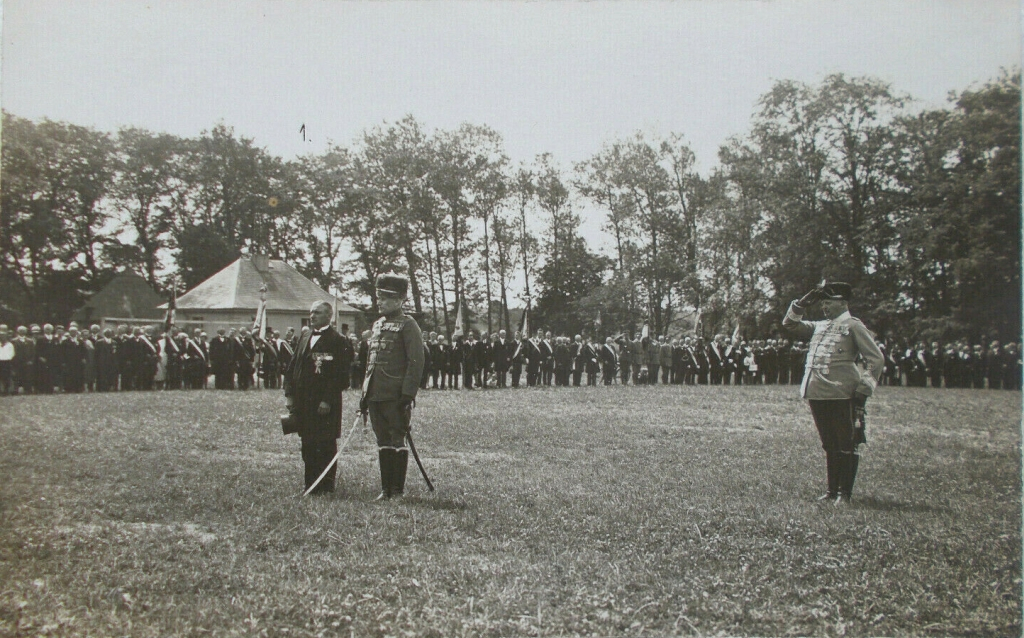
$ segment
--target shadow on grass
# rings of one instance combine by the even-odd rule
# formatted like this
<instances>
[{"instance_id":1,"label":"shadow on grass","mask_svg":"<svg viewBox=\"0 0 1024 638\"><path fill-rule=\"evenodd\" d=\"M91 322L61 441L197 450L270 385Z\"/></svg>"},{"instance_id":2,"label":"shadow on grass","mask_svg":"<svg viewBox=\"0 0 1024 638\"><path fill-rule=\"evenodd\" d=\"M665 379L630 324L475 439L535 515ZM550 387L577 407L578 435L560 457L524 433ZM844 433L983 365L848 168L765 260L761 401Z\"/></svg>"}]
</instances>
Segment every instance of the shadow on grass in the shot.
<instances>
[{"instance_id":1,"label":"shadow on grass","mask_svg":"<svg viewBox=\"0 0 1024 638\"><path fill-rule=\"evenodd\" d=\"M854 505L856 508L890 512L901 512L925 514L938 513L950 513L949 508L943 507L938 507L922 502L914 502L910 503L886 498L881 498L870 496L859 496L854 495Z\"/></svg>"}]
</instances>

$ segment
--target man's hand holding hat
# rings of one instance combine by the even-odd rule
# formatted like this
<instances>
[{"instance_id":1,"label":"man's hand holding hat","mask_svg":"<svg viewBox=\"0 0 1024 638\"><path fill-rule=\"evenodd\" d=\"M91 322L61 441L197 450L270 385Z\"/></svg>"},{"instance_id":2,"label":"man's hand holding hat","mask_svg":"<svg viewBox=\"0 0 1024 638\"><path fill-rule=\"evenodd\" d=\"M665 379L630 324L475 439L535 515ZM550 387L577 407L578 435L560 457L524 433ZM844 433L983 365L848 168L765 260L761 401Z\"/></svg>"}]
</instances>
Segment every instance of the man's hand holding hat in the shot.
<instances>
[{"instance_id":1,"label":"man's hand holding hat","mask_svg":"<svg viewBox=\"0 0 1024 638\"><path fill-rule=\"evenodd\" d=\"M824 293L820 287L816 287L807 293L796 302L796 305L802 308L805 308L815 303L824 297Z\"/></svg>"}]
</instances>

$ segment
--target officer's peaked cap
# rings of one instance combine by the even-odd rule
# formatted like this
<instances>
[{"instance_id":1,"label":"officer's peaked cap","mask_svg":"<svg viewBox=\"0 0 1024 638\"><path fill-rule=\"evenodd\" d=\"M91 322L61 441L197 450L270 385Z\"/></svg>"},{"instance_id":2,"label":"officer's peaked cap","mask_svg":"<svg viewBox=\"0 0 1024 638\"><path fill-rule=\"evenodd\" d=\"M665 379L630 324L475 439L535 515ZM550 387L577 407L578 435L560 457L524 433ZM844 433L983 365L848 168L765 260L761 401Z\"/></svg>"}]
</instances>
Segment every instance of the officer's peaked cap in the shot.
<instances>
[{"instance_id":1,"label":"officer's peaked cap","mask_svg":"<svg viewBox=\"0 0 1024 638\"><path fill-rule=\"evenodd\" d=\"M850 284L843 282L833 282L825 285L822 290L824 294L824 299L848 301L852 298L852 287Z\"/></svg>"},{"instance_id":2,"label":"officer's peaked cap","mask_svg":"<svg viewBox=\"0 0 1024 638\"><path fill-rule=\"evenodd\" d=\"M409 282L407 277L394 273L380 274L376 280L376 288L379 293L392 294L404 298L407 296Z\"/></svg>"}]
</instances>

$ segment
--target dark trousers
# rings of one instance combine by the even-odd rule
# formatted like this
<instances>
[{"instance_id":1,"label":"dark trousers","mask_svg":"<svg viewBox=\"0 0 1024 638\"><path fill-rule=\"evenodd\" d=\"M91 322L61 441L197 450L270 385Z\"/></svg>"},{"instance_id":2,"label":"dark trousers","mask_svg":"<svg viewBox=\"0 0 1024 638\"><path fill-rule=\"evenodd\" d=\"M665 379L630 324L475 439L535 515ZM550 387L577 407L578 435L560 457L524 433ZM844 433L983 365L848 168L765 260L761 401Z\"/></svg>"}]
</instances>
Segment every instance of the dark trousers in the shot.
<instances>
[{"instance_id":1,"label":"dark trousers","mask_svg":"<svg viewBox=\"0 0 1024 638\"><path fill-rule=\"evenodd\" d=\"M520 381L522 374L522 364L515 364L511 367L512 387L519 387Z\"/></svg>"},{"instance_id":2,"label":"dark trousers","mask_svg":"<svg viewBox=\"0 0 1024 638\"><path fill-rule=\"evenodd\" d=\"M582 369L578 370L575 370L572 372L573 384L574 387L580 387L582 379L583 371Z\"/></svg>"},{"instance_id":3,"label":"dark trousers","mask_svg":"<svg viewBox=\"0 0 1024 638\"><path fill-rule=\"evenodd\" d=\"M537 385L539 373L539 366L535 365L527 365L527 385L530 387Z\"/></svg>"},{"instance_id":4,"label":"dark trousers","mask_svg":"<svg viewBox=\"0 0 1024 638\"><path fill-rule=\"evenodd\" d=\"M16 389L12 387L12 378L13 364L11 360L6 360L4 361L0 361L0 394L16 393Z\"/></svg>"},{"instance_id":5,"label":"dark trousers","mask_svg":"<svg viewBox=\"0 0 1024 638\"><path fill-rule=\"evenodd\" d=\"M323 439L301 438L301 453L304 464L304 472L305 488L308 489L317 479L337 453L337 439ZM310 494L332 492L335 488L335 480L338 466L334 464L324 478Z\"/></svg>"},{"instance_id":6,"label":"dark trousers","mask_svg":"<svg viewBox=\"0 0 1024 638\"><path fill-rule=\"evenodd\" d=\"M655 364L648 365L648 380L649 384L653 385L657 384L658 377L659 365Z\"/></svg>"},{"instance_id":7,"label":"dark trousers","mask_svg":"<svg viewBox=\"0 0 1024 638\"><path fill-rule=\"evenodd\" d=\"M823 448L826 452L837 452L850 453L854 451L857 442L854 438L853 403L852 399L844 400L810 400L809 403L812 414Z\"/></svg>"}]
</instances>

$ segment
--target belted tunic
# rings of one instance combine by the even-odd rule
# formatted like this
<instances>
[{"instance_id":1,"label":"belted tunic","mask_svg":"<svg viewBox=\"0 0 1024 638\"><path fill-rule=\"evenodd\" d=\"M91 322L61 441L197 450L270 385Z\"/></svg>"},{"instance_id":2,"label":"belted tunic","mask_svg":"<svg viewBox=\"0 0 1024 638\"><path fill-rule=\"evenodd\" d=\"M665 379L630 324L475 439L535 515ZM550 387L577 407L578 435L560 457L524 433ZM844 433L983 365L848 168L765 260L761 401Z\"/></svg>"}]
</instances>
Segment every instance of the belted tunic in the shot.
<instances>
[{"instance_id":1,"label":"belted tunic","mask_svg":"<svg viewBox=\"0 0 1024 638\"><path fill-rule=\"evenodd\" d=\"M394 315L380 317L372 326L368 352L367 368L363 384L363 394L369 402L398 401L404 396L412 399L416 397L424 364L424 356L421 330L415 320L400 311Z\"/></svg>"},{"instance_id":2,"label":"belted tunic","mask_svg":"<svg viewBox=\"0 0 1024 638\"><path fill-rule=\"evenodd\" d=\"M803 310L794 302L790 304L782 326L810 340L806 356L804 376L800 390L802 398L810 400L840 400L853 398L855 393L867 396L872 394L884 369L884 358L867 328L859 319L852 317L848 311L831 320L817 321L803 321Z\"/></svg>"}]
</instances>

